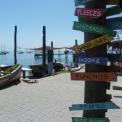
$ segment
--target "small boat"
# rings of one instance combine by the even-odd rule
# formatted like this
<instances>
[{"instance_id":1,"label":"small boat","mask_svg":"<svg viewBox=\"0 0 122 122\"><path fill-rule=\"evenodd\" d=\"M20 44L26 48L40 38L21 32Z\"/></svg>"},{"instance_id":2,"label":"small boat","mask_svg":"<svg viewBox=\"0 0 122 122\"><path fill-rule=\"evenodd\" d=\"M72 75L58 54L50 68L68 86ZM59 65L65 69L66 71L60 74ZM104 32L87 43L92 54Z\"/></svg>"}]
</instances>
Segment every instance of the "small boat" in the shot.
<instances>
[{"instance_id":1,"label":"small boat","mask_svg":"<svg viewBox=\"0 0 122 122\"><path fill-rule=\"evenodd\" d=\"M20 63L19 65L15 70L10 73L12 74L3 75L5 76L0 76L0 86L1 86L5 84L9 83L16 80L19 80L21 76L21 72L22 66ZM12 67L13 65L9 66L0 67L0 70L4 71L8 68Z\"/></svg>"},{"instance_id":2,"label":"small boat","mask_svg":"<svg viewBox=\"0 0 122 122\"><path fill-rule=\"evenodd\" d=\"M18 51L18 54L23 54L25 52L21 51Z\"/></svg>"}]
</instances>

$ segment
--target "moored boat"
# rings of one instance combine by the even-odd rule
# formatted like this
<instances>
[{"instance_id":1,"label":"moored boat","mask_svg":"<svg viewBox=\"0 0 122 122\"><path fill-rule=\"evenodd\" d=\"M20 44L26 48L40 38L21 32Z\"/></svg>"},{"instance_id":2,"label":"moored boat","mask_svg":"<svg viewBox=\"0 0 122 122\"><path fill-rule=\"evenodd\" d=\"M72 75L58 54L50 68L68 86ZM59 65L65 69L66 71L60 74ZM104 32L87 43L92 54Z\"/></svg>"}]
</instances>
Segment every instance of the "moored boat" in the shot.
<instances>
[{"instance_id":1,"label":"moored boat","mask_svg":"<svg viewBox=\"0 0 122 122\"><path fill-rule=\"evenodd\" d=\"M13 71L9 74L1 76L0 77L0 86L4 85L5 84L9 83L16 80L19 80L21 76L21 72L22 66L20 63L19 66ZM12 67L13 65L10 66L0 67L0 70L5 71L7 69Z\"/></svg>"}]
</instances>

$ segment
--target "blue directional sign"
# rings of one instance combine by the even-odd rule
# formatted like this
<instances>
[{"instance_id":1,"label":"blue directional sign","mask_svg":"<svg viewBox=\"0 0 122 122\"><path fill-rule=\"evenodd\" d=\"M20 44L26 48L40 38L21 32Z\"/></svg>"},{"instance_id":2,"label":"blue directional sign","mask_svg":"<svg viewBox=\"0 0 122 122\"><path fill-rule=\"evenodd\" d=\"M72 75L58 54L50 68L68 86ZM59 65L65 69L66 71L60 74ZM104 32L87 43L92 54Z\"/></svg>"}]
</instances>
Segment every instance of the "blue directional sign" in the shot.
<instances>
[{"instance_id":1,"label":"blue directional sign","mask_svg":"<svg viewBox=\"0 0 122 122\"><path fill-rule=\"evenodd\" d=\"M77 6L85 3L88 2L93 1L91 0L75 0L75 6Z\"/></svg>"},{"instance_id":2,"label":"blue directional sign","mask_svg":"<svg viewBox=\"0 0 122 122\"><path fill-rule=\"evenodd\" d=\"M108 109L120 109L120 107L119 107L115 104L112 102L106 102L104 103L95 103L81 104L76 104L71 106L73 107L69 107L69 110L95 110Z\"/></svg>"},{"instance_id":3,"label":"blue directional sign","mask_svg":"<svg viewBox=\"0 0 122 122\"><path fill-rule=\"evenodd\" d=\"M107 28L113 30L115 30L122 29L122 21L119 21L115 22L108 22L107 24Z\"/></svg>"},{"instance_id":4,"label":"blue directional sign","mask_svg":"<svg viewBox=\"0 0 122 122\"><path fill-rule=\"evenodd\" d=\"M76 59L76 63L89 64L97 64L106 65L108 60L107 58L99 57L91 57L93 58L89 57L82 57L84 58L80 57L82 58L78 57Z\"/></svg>"}]
</instances>

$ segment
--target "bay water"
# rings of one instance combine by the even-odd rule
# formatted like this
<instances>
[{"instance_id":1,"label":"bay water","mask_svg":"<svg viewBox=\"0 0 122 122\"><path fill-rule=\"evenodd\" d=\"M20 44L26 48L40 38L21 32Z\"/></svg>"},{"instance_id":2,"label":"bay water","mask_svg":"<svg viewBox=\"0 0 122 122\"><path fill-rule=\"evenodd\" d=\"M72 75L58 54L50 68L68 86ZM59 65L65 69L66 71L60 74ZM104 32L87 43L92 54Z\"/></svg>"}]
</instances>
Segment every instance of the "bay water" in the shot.
<instances>
[{"instance_id":1,"label":"bay water","mask_svg":"<svg viewBox=\"0 0 122 122\"><path fill-rule=\"evenodd\" d=\"M17 64L22 64L24 68L29 68L29 65L40 64L42 64L43 60L43 58L44 57L40 56L37 58L35 58L35 52L29 53L25 52L22 54L18 54L18 51L17 53ZM0 55L0 66L3 65L13 65L14 63L14 51L9 51L9 53L5 55ZM66 63L67 64L66 60L65 59L65 55L60 55L60 60L57 59L59 59L58 56L59 55L54 55L53 61L54 59L54 62L56 58L57 62L63 62L65 67ZM73 54L69 54L67 60L69 65L69 62L73 62ZM56 51L54 51L54 54L58 54L58 52ZM65 51L61 51L61 54L65 53L63 52ZM46 64L47 62L47 55L46 57Z\"/></svg>"}]
</instances>

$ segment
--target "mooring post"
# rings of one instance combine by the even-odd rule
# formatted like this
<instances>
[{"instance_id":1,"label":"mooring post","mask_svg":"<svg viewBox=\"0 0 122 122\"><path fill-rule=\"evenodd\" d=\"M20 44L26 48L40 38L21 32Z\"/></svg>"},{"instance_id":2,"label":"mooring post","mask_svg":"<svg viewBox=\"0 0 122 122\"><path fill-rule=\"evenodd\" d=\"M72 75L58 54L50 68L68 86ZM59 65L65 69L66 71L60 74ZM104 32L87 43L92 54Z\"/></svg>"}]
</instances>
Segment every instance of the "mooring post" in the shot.
<instances>
[{"instance_id":1,"label":"mooring post","mask_svg":"<svg viewBox=\"0 0 122 122\"><path fill-rule=\"evenodd\" d=\"M51 45L52 51L52 62L53 60L53 41L51 41Z\"/></svg>"},{"instance_id":2,"label":"mooring post","mask_svg":"<svg viewBox=\"0 0 122 122\"><path fill-rule=\"evenodd\" d=\"M75 46L79 45L77 44L77 40L75 40ZM76 57L75 60L76 67L78 67L78 64L76 62ZM75 53L75 55L78 55L78 53Z\"/></svg>"},{"instance_id":3,"label":"mooring post","mask_svg":"<svg viewBox=\"0 0 122 122\"><path fill-rule=\"evenodd\" d=\"M43 76L45 76L46 72L46 64L45 60L46 56L46 28L47 27L43 26L43 70L44 68Z\"/></svg>"},{"instance_id":4,"label":"mooring post","mask_svg":"<svg viewBox=\"0 0 122 122\"><path fill-rule=\"evenodd\" d=\"M89 81L85 81L85 88L84 103L93 103L102 102L106 102L106 82ZM104 44L87 50L85 52L85 57L107 57L107 44ZM107 65L103 65L89 64L85 64L85 70L86 74L88 72L107 72ZM86 3L85 4L85 8L102 9L106 9L106 0L96 0ZM106 110L84 110L83 113L83 117L98 117L105 118L105 114ZM106 26L106 16L104 13L104 15L97 19L89 18L85 18L84 17L85 23L88 23L100 25L104 27ZM87 32L85 32L84 35L84 43L85 43L91 40L95 39L99 37L101 37L101 35Z\"/></svg>"},{"instance_id":5,"label":"mooring post","mask_svg":"<svg viewBox=\"0 0 122 122\"><path fill-rule=\"evenodd\" d=\"M17 45L16 40L17 30L17 26L15 26L15 27L14 40L14 64L17 64L16 52L17 50L16 51Z\"/></svg>"}]
</instances>

